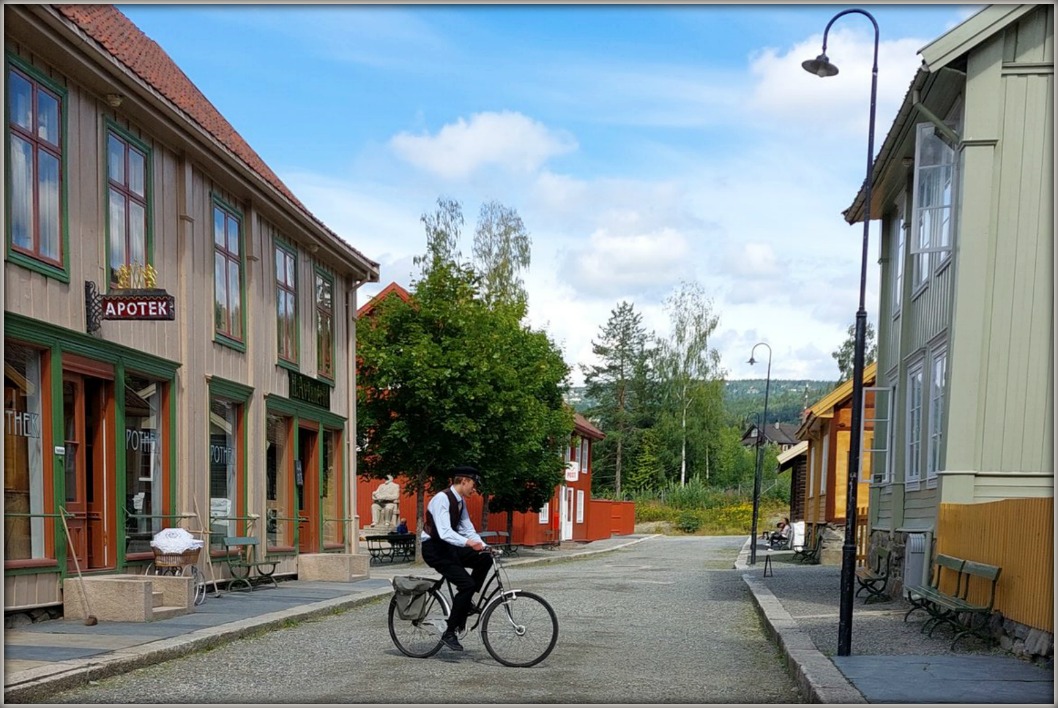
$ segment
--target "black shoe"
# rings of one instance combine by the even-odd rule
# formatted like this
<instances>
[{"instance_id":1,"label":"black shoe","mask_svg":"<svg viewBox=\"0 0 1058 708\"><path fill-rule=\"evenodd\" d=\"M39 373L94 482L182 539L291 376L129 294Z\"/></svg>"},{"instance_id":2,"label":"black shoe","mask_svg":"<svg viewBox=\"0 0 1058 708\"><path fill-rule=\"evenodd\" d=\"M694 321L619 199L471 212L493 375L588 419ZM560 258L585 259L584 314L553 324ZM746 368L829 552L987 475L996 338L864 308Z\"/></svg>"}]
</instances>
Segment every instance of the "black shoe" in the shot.
<instances>
[{"instance_id":1,"label":"black shoe","mask_svg":"<svg viewBox=\"0 0 1058 708\"><path fill-rule=\"evenodd\" d=\"M476 606L472 606L468 611L468 617L474 615L480 614L480 609Z\"/></svg>"},{"instance_id":2,"label":"black shoe","mask_svg":"<svg viewBox=\"0 0 1058 708\"><path fill-rule=\"evenodd\" d=\"M447 631L442 634L441 640L448 648L454 651L465 651L454 632Z\"/></svg>"}]
</instances>

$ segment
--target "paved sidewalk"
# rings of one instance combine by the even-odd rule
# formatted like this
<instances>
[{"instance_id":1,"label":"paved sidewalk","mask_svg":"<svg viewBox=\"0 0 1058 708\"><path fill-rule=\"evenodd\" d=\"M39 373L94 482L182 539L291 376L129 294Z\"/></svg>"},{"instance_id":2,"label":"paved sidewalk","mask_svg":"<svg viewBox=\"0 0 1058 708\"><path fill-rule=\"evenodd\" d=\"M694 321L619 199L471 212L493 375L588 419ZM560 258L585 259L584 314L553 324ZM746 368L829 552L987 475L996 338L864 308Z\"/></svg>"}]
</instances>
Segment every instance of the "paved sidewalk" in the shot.
<instances>
[{"instance_id":1,"label":"paved sidewalk","mask_svg":"<svg viewBox=\"0 0 1058 708\"><path fill-rule=\"evenodd\" d=\"M857 703L1054 704L1053 671L1036 666L1000 649L989 648L975 639L963 640L951 651L951 633L941 629L931 637L919 631L924 618L913 614L908 622L902 621L909 606L901 598L866 605L857 597L853 610L851 656L836 657L840 601L840 567L819 565L807 566L792 562L792 552L770 552L758 545L756 566L748 565L750 542L748 538L735 564L750 589L763 622L784 655L788 667L809 702L853 704ZM770 574L765 578L765 557L772 555Z\"/></svg>"},{"instance_id":2,"label":"paved sidewalk","mask_svg":"<svg viewBox=\"0 0 1058 708\"><path fill-rule=\"evenodd\" d=\"M278 588L264 588L251 592L229 592L222 589L219 598L210 593L203 604L190 614L146 623L126 622L103 622L87 627L82 620L51 620L4 632L4 703L42 702L52 693L226 643L239 638L390 597L392 576L412 574L436 576L435 572L423 564L397 563L370 566L370 578L347 583L337 582L280 581ZM542 563L610 551L650 538L639 534L607 539L586 544L566 543L556 549L521 549L506 561L511 565Z\"/></svg>"}]
</instances>

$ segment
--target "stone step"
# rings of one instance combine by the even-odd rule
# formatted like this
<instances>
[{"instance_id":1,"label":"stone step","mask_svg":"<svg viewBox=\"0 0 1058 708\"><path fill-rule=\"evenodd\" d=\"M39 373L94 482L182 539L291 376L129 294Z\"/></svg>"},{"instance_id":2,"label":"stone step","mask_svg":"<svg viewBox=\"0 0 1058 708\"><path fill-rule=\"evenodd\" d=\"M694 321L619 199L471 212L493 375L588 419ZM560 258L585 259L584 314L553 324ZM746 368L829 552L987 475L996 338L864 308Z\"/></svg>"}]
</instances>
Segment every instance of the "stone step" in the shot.
<instances>
[{"instance_id":1,"label":"stone step","mask_svg":"<svg viewBox=\"0 0 1058 708\"><path fill-rule=\"evenodd\" d=\"M188 614L189 612L187 608L176 606L155 606L148 621L154 621L172 618Z\"/></svg>"}]
</instances>

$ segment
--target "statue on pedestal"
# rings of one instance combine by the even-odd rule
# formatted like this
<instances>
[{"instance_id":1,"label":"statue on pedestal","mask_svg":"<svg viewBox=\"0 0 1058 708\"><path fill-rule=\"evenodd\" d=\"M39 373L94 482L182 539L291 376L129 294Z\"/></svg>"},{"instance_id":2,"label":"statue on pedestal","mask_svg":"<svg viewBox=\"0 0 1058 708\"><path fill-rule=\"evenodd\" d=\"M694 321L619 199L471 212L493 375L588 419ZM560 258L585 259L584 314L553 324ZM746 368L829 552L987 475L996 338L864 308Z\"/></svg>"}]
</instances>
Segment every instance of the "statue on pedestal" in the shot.
<instances>
[{"instance_id":1,"label":"statue on pedestal","mask_svg":"<svg viewBox=\"0 0 1058 708\"><path fill-rule=\"evenodd\" d=\"M392 527L397 514L397 509L400 493L400 487L394 480L393 475L387 475L384 482L372 493L372 520L371 527L383 526Z\"/></svg>"}]
</instances>

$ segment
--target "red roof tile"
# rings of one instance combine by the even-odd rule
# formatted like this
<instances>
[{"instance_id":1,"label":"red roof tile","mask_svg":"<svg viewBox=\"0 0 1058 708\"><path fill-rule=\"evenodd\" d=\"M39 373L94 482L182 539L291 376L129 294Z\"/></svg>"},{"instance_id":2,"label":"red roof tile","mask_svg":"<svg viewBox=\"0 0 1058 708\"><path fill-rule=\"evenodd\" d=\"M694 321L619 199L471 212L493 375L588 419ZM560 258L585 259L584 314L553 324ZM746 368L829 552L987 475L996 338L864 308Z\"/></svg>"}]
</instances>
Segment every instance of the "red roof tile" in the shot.
<instances>
[{"instance_id":1,"label":"red roof tile","mask_svg":"<svg viewBox=\"0 0 1058 708\"><path fill-rule=\"evenodd\" d=\"M102 49L170 101L192 121L197 124L245 163L248 167L289 200L314 222L334 238L342 240L305 207L192 82L160 46L148 37L113 5L55 5L56 10L99 44ZM360 258L376 267L378 265L353 248Z\"/></svg>"}]
</instances>

